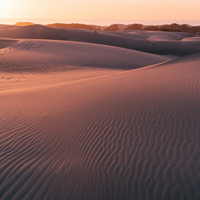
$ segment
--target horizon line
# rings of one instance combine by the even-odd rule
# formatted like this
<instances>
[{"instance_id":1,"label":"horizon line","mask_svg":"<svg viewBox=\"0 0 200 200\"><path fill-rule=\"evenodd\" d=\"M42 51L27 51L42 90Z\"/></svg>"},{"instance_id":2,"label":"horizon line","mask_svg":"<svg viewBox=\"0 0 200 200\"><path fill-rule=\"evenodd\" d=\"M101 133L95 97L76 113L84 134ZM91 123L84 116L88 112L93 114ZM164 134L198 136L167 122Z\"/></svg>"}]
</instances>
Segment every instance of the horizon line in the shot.
<instances>
[{"instance_id":1,"label":"horizon line","mask_svg":"<svg viewBox=\"0 0 200 200\"><path fill-rule=\"evenodd\" d=\"M167 23L170 24L174 23L181 24L196 25L200 25L200 19L198 20L157 20L95 20L97 19L93 20L75 20L50 19L8 19L2 19L1 17L0 21L1 25L2 23L4 24L13 25L20 22L28 22L37 24L46 25L50 23L81 23L79 24L85 23L89 25L90 25L109 26L113 24L122 24L127 25L136 23L146 25L163 25L163 23ZM95 23L97 24L94 24Z\"/></svg>"}]
</instances>

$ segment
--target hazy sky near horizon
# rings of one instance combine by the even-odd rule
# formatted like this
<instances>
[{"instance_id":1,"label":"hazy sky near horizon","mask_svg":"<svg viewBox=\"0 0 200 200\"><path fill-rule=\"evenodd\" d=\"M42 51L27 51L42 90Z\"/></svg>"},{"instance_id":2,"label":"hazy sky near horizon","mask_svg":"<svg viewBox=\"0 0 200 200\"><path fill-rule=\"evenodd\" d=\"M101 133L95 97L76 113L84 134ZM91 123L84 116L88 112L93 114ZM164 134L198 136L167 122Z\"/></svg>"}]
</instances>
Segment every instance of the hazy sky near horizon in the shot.
<instances>
[{"instance_id":1,"label":"hazy sky near horizon","mask_svg":"<svg viewBox=\"0 0 200 200\"><path fill-rule=\"evenodd\" d=\"M199 9L200 11L200 0L133 0L0 0L0 6L1 10L0 15L0 19L49 19L62 20L66 19L71 20L75 19L78 20L200 20Z\"/></svg>"}]
</instances>

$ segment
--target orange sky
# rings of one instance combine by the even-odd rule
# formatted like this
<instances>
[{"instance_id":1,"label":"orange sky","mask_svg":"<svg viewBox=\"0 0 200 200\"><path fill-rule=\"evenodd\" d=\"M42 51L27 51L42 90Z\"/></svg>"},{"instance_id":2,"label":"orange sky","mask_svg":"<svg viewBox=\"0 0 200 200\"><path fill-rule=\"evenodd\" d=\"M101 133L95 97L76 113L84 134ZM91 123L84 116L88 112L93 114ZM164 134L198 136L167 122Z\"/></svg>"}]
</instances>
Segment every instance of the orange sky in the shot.
<instances>
[{"instance_id":1,"label":"orange sky","mask_svg":"<svg viewBox=\"0 0 200 200\"><path fill-rule=\"evenodd\" d=\"M137 0L139 1L131 0L90 0L0 0L0 6L1 10L0 15L0 19L29 19L45 19L66 20L64 19L73 20L73 19L80 20L146 20L200 20L200 16L199 12L200 8L200 0Z\"/></svg>"}]
</instances>

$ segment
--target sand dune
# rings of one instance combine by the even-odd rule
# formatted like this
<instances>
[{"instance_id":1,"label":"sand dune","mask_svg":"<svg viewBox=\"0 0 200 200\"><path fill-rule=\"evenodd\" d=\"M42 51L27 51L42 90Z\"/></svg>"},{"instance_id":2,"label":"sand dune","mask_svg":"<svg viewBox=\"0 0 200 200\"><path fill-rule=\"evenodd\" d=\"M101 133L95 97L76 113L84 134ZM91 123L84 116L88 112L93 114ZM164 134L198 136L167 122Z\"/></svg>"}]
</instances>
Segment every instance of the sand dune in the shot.
<instances>
[{"instance_id":1,"label":"sand dune","mask_svg":"<svg viewBox=\"0 0 200 200\"><path fill-rule=\"evenodd\" d=\"M0 199L4 200L17 199L68 199L107 200L111 199L164 200L183 200L187 199L196 200L200 198L199 172L200 168L199 134L200 130L199 118L200 114L199 68L200 62L200 53L180 58L162 65L118 73L118 74L53 85L52 80L50 86L18 91L0 92L0 144L1 148L0 155ZM74 43L70 43L73 47Z\"/></svg>"},{"instance_id":2,"label":"sand dune","mask_svg":"<svg viewBox=\"0 0 200 200\"><path fill-rule=\"evenodd\" d=\"M195 34L199 35L200 31L200 26L194 26L187 24L175 24L177 23L158 25L145 25L136 23L132 24L113 24L109 26L91 25L75 23L68 24L64 23L56 23L52 24L44 25L46 26L56 28L70 28L87 29L94 30L95 28L99 30L108 31L115 31L130 30L134 30L153 31L157 31L176 32L182 32ZM21 26L34 25L34 23L26 22L19 22L14 25Z\"/></svg>"},{"instance_id":3,"label":"sand dune","mask_svg":"<svg viewBox=\"0 0 200 200\"><path fill-rule=\"evenodd\" d=\"M124 70L133 69L170 60L173 58L166 56L162 56L116 47L94 44L65 41L41 40L11 40L14 44L6 48L0 49L0 82L1 84L0 91L17 89L23 87L41 87L41 85L49 85L49 80L59 83L77 80L111 74ZM4 44L8 46L11 42L7 40L3 40L2 45Z\"/></svg>"},{"instance_id":4,"label":"sand dune","mask_svg":"<svg viewBox=\"0 0 200 200\"><path fill-rule=\"evenodd\" d=\"M200 41L189 41L185 42L183 38L194 37L196 36L194 34L184 33L157 32L147 31L124 31L112 32L100 31L96 34L92 30L69 29L59 29L47 27L40 25L32 25L34 26L16 27L4 30L0 30L0 37L18 38L29 39L43 39L66 40L83 42L101 44L120 47L141 51L150 53L159 54L178 55L178 56L190 54L195 53L200 51Z\"/></svg>"},{"instance_id":5,"label":"sand dune","mask_svg":"<svg viewBox=\"0 0 200 200\"><path fill-rule=\"evenodd\" d=\"M192 34L163 32L141 31L94 32L87 30L63 29L56 29L38 25L20 27L0 28L0 49L0 199L5 200L13 199L18 200L52 200L133 200L200 200L200 137L200 103L200 52L200 44L199 37Z\"/></svg>"},{"instance_id":6,"label":"sand dune","mask_svg":"<svg viewBox=\"0 0 200 200\"><path fill-rule=\"evenodd\" d=\"M0 39L0 49L5 48L11 46L12 46L18 42L18 40L4 39Z\"/></svg>"},{"instance_id":7,"label":"sand dune","mask_svg":"<svg viewBox=\"0 0 200 200\"><path fill-rule=\"evenodd\" d=\"M0 24L0 29L9 29L15 27L12 25Z\"/></svg>"},{"instance_id":8,"label":"sand dune","mask_svg":"<svg viewBox=\"0 0 200 200\"><path fill-rule=\"evenodd\" d=\"M17 22L19 23L15 23L14 26L26 26L35 25L35 23L29 22Z\"/></svg>"},{"instance_id":9,"label":"sand dune","mask_svg":"<svg viewBox=\"0 0 200 200\"><path fill-rule=\"evenodd\" d=\"M127 34L133 38L143 39L160 41L160 40L163 41L163 40L165 41L170 40L168 41L175 40L179 41L185 38L195 37L194 36L194 34L188 33L177 32L173 32L155 31L151 31L133 30L128 30L126 31L119 31L114 33L114 34L118 34L126 36Z\"/></svg>"},{"instance_id":10,"label":"sand dune","mask_svg":"<svg viewBox=\"0 0 200 200\"><path fill-rule=\"evenodd\" d=\"M168 57L157 55L121 48L95 44L82 43L76 42L59 41L41 40L21 40L17 42L14 40L10 40L16 43L12 46L0 50L1 61L0 66L0 72L39 72L60 71L69 70L77 68L89 67L96 68L113 69L117 70L132 69L165 61L169 59ZM6 41L7 46L10 41Z\"/></svg>"}]
</instances>

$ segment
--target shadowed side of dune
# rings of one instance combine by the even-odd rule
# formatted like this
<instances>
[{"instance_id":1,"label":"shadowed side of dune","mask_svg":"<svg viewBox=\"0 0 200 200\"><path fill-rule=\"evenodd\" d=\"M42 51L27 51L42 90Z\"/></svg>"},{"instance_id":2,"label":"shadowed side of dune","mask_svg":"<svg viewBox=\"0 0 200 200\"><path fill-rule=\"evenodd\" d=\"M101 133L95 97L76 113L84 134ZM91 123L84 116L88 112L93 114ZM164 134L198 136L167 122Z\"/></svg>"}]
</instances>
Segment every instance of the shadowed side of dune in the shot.
<instances>
[{"instance_id":1,"label":"shadowed side of dune","mask_svg":"<svg viewBox=\"0 0 200 200\"><path fill-rule=\"evenodd\" d=\"M0 29L9 29L14 27L16 27L12 25L0 24Z\"/></svg>"},{"instance_id":2,"label":"shadowed side of dune","mask_svg":"<svg viewBox=\"0 0 200 200\"><path fill-rule=\"evenodd\" d=\"M199 175L200 167L199 139L200 125L199 121L200 111L199 101L200 97L199 89L200 79L199 67L200 61L198 53L160 66L147 68L119 74L107 77L96 78L43 89L1 94L0 143L1 147L0 158L0 196L1 200L18 199L75 199L122 200L126 199L149 200L178 200L198 200L200 196L200 179Z\"/></svg>"},{"instance_id":3,"label":"shadowed side of dune","mask_svg":"<svg viewBox=\"0 0 200 200\"><path fill-rule=\"evenodd\" d=\"M200 40L190 41L180 41L186 38L191 37L195 37L195 35L187 33L178 33L162 32L142 31L130 31L108 32L98 31L98 33L93 33L95 32L90 30L66 29L62 29L52 28L40 25L31 25L33 26L18 27L2 30L0 30L0 36L3 37L15 38L32 39L43 39L62 40L66 40L83 42L101 44L131 49L151 53L158 54L162 54L178 55L178 56L190 54L195 53L200 51Z\"/></svg>"},{"instance_id":4,"label":"shadowed side of dune","mask_svg":"<svg viewBox=\"0 0 200 200\"><path fill-rule=\"evenodd\" d=\"M17 40L16 40L12 39L14 40L4 39L0 39L0 49L2 49L13 45L17 43L19 41Z\"/></svg>"}]
</instances>

